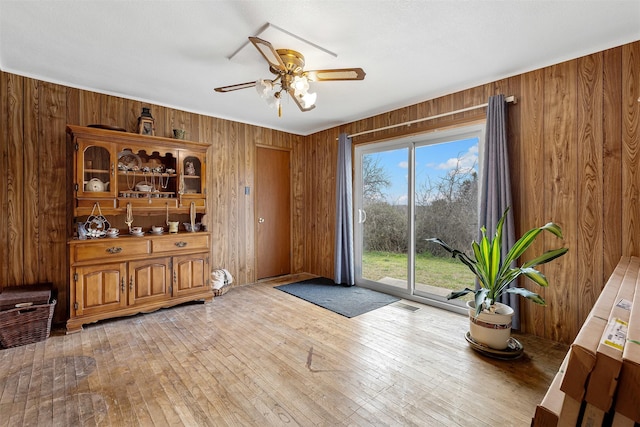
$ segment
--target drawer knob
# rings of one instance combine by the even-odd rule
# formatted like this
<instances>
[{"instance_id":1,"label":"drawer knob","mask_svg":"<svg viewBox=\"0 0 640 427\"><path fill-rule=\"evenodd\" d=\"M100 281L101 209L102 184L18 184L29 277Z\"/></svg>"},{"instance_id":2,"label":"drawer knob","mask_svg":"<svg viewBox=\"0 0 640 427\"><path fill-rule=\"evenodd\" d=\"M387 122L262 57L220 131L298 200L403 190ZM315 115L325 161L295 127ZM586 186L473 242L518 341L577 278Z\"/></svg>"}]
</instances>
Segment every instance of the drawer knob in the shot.
<instances>
[{"instance_id":1,"label":"drawer knob","mask_svg":"<svg viewBox=\"0 0 640 427\"><path fill-rule=\"evenodd\" d=\"M122 250L122 248L120 247L113 247L106 249L106 251L111 254L116 254L121 252Z\"/></svg>"},{"instance_id":2,"label":"drawer knob","mask_svg":"<svg viewBox=\"0 0 640 427\"><path fill-rule=\"evenodd\" d=\"M178 241L180 242L176 242L175 245L176 246L180 248L187 246L188 243L183 241Z\"/></svg>"}]
</instances>

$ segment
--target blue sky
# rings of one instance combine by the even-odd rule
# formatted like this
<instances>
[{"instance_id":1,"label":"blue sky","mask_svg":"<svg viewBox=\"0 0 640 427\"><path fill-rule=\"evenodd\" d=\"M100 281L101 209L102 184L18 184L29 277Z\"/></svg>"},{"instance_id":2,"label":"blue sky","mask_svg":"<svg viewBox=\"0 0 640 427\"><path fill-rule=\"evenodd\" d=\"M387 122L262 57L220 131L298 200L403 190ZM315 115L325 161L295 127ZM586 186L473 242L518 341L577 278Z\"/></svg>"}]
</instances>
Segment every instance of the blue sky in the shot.
<instances>
[{"instance_id":1,"label":"blue sky","mask_svg":"<svg viewBox=\"0 0 640 427\"><path fill-rule=\"evenodd\" d=\"M434 181L450 172L456 166L459 157L461 167L478 169L478 138L473 138L458 141L421 146L416 148L416 186L425 181L429 178ZM379 165L384 168L392 183L391 187L385 190L388 202L394 204L407 204L408 168L408 149L400 149L378 153L371 155L378 158Z\"/></svg>"}]
</instances>

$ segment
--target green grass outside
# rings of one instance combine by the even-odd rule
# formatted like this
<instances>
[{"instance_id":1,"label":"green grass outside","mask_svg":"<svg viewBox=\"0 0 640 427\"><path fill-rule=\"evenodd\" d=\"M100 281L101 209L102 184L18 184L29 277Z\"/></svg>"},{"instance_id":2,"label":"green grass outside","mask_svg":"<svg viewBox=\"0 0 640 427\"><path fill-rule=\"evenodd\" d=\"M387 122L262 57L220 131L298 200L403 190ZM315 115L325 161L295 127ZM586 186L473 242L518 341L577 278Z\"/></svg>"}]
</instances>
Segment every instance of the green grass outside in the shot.
<instances>
[{"instance_id":1,"label":"green grass outside","mask_svg":"<svg viewBox=\"0 0 640 427\"><path fill-rule=\"evenodd\" d=\"M416 259L416 266L415 277L416 283L429 285L452 290L459 290L465 287L473 287L474 281L474 275L466 266L456 259L434 257L429 254L417 254ZM365 252L363 256L362 269L363 267L363 277L376 281L385 277L407 280L407 255L387 252Z\"/></svg>"}]
</instances>

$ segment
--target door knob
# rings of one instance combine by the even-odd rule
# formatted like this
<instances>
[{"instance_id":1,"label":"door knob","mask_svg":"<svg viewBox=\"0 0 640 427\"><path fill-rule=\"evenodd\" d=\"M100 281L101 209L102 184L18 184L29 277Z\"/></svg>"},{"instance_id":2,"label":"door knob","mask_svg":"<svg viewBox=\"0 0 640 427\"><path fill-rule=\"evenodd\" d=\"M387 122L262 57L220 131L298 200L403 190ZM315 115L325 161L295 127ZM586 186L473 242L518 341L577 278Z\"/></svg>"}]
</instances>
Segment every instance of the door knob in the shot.
<instances>
[{"instance_id":1,"label":"door knob","mask_svg":"<svg viewBox=\"0 0 640 427\"><path fill-rule=\"evenodd\" d=\"M265 219L261 217L259 217L258 222L259 223L264 223L265 221Z\"/></svg>"}]
</instances>

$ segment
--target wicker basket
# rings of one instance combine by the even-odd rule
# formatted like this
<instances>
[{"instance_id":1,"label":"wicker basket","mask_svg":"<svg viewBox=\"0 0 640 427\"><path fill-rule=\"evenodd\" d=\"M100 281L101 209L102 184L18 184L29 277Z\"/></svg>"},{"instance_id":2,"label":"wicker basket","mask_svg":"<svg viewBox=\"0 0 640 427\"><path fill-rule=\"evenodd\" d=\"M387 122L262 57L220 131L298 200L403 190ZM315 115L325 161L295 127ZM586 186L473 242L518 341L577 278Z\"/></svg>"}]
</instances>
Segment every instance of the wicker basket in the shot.
<instances>
[{"instance_id":1,"label":"wicker basket","mask_svg":"<svg viewBox=\"0 0 640 427\"><path fill-rule=\"evenodd\" d=\"M221 296L225 294L230 288L231 286L228 284L218 289L213 289L213 292L214 296Z\"/></svg>"},{"instance_id":2,"label":"wicker basket","mask_svg":"<svg viewBox=\"0 0 640 427\"><path fill-rule=\"evenodd\" d=\"M52 300L50 304L35 305L24 307L15 308L8 310L0 311L0 348L6 348L14 347L41 341L47 339L50 334L52 318L57 300Z\"/></svg>"},{"instance_id":3,"label":"wicker basket","mask_svg":"<svg viewBox=\"0 0 640 427\"><path fill-rule=\"evenodd\" d=\"M45 283L47 284L26 285L7 287L0 289L0 310L7 310L15 308L17 304L30 302L34 305L48 304L52 299L52 283Z\"/></svg>"}]
</instances>

